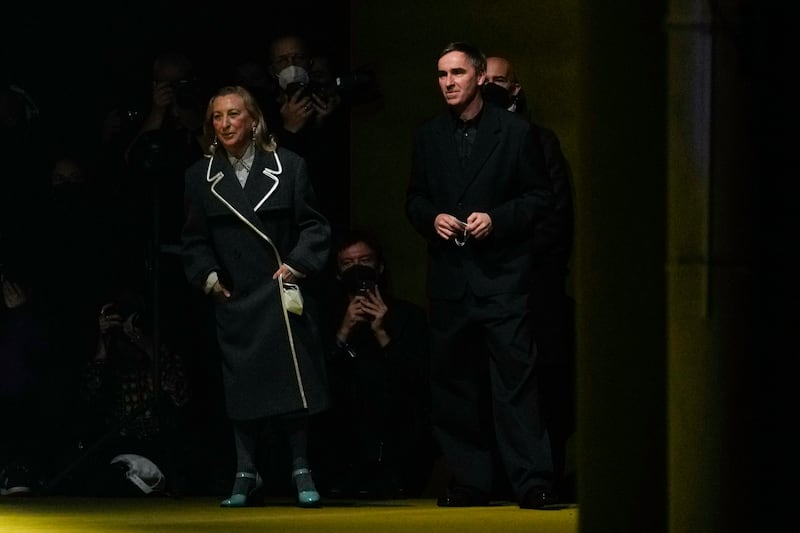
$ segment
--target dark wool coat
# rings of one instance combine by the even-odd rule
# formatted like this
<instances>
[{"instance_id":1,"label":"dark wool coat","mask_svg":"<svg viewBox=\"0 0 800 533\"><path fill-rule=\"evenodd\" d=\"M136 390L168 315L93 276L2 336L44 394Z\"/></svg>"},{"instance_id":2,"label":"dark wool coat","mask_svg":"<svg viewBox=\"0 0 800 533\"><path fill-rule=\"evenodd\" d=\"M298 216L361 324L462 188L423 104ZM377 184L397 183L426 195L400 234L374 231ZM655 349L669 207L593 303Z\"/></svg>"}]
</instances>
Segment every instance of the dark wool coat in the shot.
<instances>
[{"instance_id":1,"label":"dark wool coat","mask_svg":"<svg viewBox=\"0 0 800 533\"><path fill-rule=\"evenodd\" d=\"M327 408L328 400L322 343L317 326L307 311L300 316L289 313L289 328L282 308L278 282L271 277L280 264L274 249L246 220L271 240L284 263L308 276L313 276L325 267L330 248L330 227L326 219L311 206L314 201L305 161L296 154L284 148L278 148L274 154L258 149L244 189L240 184L226 156L218 155L198 161L187 170L185 176L185 202L186 220L182 232L182 252L186 277L192 285L202 288L211 271L217 271L221 282L232 292L228 301L215 301L216 330L222 357L224 388L228 415L236 421L307 410L311 415ZM312 297L307 290L303 296Z\"/></svg>"}]
</instances>

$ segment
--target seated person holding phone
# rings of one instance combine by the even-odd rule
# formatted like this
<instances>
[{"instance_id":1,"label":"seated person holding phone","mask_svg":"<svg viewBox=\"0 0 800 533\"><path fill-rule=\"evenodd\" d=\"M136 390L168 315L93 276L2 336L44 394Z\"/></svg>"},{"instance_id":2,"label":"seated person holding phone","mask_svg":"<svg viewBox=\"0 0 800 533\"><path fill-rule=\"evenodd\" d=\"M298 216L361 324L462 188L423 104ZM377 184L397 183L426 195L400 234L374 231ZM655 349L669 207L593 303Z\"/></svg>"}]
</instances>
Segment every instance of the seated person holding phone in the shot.
<instances>
[{"instance_id":1,"label":"seated person holding phone","mask_svg":"<svg viewBox=\"0 0 800 533\"><path fill-rule=\"evenodd\" d=\"M427 379L429 352L427 317L423 308L411 302L392 296L389 291L381 247L371 235L357 231L349 231L340 237L335 248L336 281L326 328L329 346L328 366L332 407L316 425L327 435L314 441L324 443L325 449L319 452L324 459L327 480L333 496L356 497L400 497L417 495L428 481L433 455L428 418L429 403Z\"/></svg>"}]
</instances>

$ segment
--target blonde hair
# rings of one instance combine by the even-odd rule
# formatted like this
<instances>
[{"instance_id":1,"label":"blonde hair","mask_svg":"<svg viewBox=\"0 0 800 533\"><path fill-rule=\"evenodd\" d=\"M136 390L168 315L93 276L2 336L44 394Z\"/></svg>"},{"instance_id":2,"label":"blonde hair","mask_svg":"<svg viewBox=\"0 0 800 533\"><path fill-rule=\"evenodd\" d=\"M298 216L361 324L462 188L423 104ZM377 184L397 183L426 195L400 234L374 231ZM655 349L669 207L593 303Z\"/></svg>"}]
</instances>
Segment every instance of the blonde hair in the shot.
<instances>
[{"instance_id":1,"label":"blonde hair","mask_svg":"<svg viewBox=\"0 0 800 533\"><path fill-rule=\"evenodd\" d=\"M269 131L262 111L253 95L246 88L238 86L222 86L209 100L205 116L203 127L203 135L210 154L214 154L218 147L215 142L215 134L213 126L213 106L216 98L235 94L241 97L245 108L255 121L254 141L257 146L268 152L274 152L277 148L277 144L274 138Z\"/></svg>"}]
</instances>

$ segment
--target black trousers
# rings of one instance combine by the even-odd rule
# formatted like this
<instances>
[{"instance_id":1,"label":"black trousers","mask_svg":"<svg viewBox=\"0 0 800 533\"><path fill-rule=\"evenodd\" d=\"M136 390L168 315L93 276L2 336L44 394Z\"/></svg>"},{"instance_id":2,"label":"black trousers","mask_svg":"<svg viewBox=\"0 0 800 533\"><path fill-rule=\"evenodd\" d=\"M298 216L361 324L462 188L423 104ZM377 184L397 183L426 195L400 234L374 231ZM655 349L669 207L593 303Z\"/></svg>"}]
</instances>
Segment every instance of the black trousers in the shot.
<instances>
[{"instance_id":1,"label":"black trousers","mask_svg":"<svg viewBox=\"0 0 800 533\"><path fill-rule=\"evenodd\" d=\"M469 293L461 300L432 300L430 307L432 336L431 385L433 431L456 483L490 493L494 482L492 439L496 439L496 448L514 494L519 499L534 486L553 487L553 465L549 438L540 409L536 363L536 349L532 335L527 294L507 294L479 297ZM488 367L489 399L484 393ZM481 415L487 411L491 413L489 422ZM490 410L485 408L483 401L489 402Z\"/></svg>"},{"instance_id":2,"label":"black trousers","mask_svg":"<svg viewBox=\"0 0 800 533\"><path fill-rule=\"evenodd\" d=\"M537 350L537 373L540 385L540 399L551 442L559 495L563 497L574 497L574 482L567 470L567 444L575 431L576 415L574 302L566 292L566 258L555 257L538 261L532 272L530 305L532 313L534 334Z\"/></svg>"}]
</instances>

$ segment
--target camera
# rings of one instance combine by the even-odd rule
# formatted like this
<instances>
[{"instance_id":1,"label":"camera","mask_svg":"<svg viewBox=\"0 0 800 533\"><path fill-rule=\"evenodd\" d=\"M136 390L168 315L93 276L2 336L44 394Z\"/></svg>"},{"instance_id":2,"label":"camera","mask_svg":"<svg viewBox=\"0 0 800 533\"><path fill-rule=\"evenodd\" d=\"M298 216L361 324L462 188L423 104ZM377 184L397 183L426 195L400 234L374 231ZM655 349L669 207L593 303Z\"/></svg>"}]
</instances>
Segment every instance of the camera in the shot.
<instances>
[{"instance_id":1,"label":"camera","mask_svg":"<svg viewBox=\"0 0 800 533\"><path fill-rule=\"evenodd\" d=\"M288 84L284 90L288 98L292 98L296 93L300 93L298 99L308 96L315 95L326 103L332 95L333 89L314 81L306 82L293 82Z\"/></svg>"},{"instance_id":2,"label":"camera","mask_svg":"<svg viewBox=\"0 0 800 533\"><path fill-rule=\"evenodd\" d=\"M288 98L292 98L295 94L299 92L300 94L299 98L306 97L304 96L310 95L310 89L308 83L300 82L293 82L288 84L287 84L284 90Z\"/></svg>"}]
</instances>

